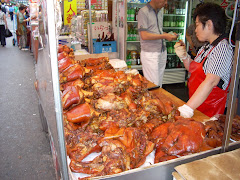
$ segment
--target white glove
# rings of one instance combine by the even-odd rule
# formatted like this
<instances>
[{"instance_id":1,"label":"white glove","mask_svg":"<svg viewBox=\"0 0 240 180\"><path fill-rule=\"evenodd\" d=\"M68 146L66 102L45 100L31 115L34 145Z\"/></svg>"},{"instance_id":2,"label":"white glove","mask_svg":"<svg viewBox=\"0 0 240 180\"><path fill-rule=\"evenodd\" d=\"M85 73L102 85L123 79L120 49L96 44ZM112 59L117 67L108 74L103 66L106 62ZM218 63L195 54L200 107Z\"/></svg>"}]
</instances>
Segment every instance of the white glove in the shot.
<instances>
[{"instance_id":1,"label":"white glove","mask_svg":"<svg viewBox=\"0 0 240 180\"><path fill-rule=\"evenodd\" d=\"M186 49L185 45L181 44L183 43L177 42L174 46L175 51L177 55L180 59L181 60L188 58L189 55L188 54L186 50Z\"/></svg>"},{"instance_id":2,"label":"white glove","mask_svg":"<svg viewBox=\"0 0 240 180\"><path fill-rule=\"evenodd\" d=\"M194 110L185 104L184 105L179 107L178 109L180 113L180 117L181 116L185 118L191 118L194 114Z\"/></svg>"}]
</instances>

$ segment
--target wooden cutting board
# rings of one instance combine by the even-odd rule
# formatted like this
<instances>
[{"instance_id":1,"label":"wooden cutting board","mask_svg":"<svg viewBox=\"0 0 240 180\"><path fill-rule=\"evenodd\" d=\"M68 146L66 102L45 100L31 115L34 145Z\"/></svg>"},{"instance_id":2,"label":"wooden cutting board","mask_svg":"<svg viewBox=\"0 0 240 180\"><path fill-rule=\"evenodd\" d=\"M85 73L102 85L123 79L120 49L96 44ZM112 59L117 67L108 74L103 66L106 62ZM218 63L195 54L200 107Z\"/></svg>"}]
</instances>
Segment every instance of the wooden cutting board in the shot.
<instances>
[{"instance_id":1,"label":"wooden cutting board","mask_svg":"<svg viewBox=\"0 0 240 180\"><path fill-rule=\"evenodd\" d=\"M157 88L159 89L151 90L152 93L158 97L160 97L158 98L164 102L171 101L172 101L174 105L179 106L181 106L187 102L185 102L183 101L167 91L162 88ZM194 116L192 118L197 121L204 122L208 121L211 118L201 112L197 110L194 111ZM156 85L150 82L149 81L148 88L151 87L157 86Z\"/></svg>"}]
</instances>

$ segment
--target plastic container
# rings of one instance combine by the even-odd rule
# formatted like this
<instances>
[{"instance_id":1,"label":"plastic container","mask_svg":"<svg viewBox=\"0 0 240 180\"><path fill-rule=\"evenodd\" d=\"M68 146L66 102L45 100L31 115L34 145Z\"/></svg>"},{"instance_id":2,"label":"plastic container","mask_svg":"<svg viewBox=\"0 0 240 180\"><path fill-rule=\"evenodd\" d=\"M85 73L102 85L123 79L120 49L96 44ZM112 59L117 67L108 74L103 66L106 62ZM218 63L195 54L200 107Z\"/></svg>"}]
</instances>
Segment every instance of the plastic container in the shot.
<instances>
[{"instance_id":1,"label":"plastic container","mask_svg":"<svg viewBox=\"0 0 240 180\"><path fill-rule=\"evenodd\" d=\"M93 39L93 53L98 53L113 52L117 52L116 41L108 41L100 42L96 42L96 39Z\"/></svg>"}]
</instances>

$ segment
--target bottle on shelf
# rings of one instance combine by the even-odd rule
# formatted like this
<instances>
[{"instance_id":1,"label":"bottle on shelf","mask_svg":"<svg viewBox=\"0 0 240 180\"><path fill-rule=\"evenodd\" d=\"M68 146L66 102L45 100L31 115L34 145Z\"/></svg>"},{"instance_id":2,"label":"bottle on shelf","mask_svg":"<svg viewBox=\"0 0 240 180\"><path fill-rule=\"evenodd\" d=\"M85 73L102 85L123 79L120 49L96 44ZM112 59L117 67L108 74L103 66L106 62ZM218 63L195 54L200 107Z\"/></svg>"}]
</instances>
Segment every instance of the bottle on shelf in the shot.
<instances>
[{"instance_id":1,"label":"bottle on shelf","mask_svg":"<svg viewBox=\"0 0 240 180\"><path fill-rule=\"evenodd\" d=\"M180 4L181 3L176 1L176 7L175 5L176 9L177 10L175 10L177 15L180 15L181 13Z\"/></svg>"},{"instance_id":2,"label":"bottle on shelf","mask_svg":"<svg viewBox=\"0 0 240 180\"><path fill-rule=\"evenodd\" d=\"M174 46L175 44L176 43L172 42L172 53L175 54L176 53L175 50Z\"/></svg>"},{"instance_id":3,"label":"bottle on shelf","mask_svg":"<svg viewBox=\"0 0 240 180\"><path fill-rule=\"evenodd\" d=\"M176 61L175 56L172 56L171 67L172 68L176 68Z\"/></svg>"},{"instance_id":4,"label":"bottle on shelf","mask_svg":"<svg viewBox=\"0 0 240 180\"><path fill-rule=\"evenodd\" d=\"M180 27L184 27L184 17L180 17Z\"/></svg>"},{"instance_id":5,"label":"bottle on shelf","mask_svg":"<svg viewBox=\"0 0 240 180\"><path fill-rule=\"evenodd\" d=\"M96 42L101 42L100 34L98 34L98 38L97 38Z\"/></svg>"},{"instance_id":6,"label":"bottle on shelf","mask_svg":"<svg viewBox=\"0 0 240 180\"><path fill-rule=\"evenodd\" d=\"M176 17L174 16L172 17L170 18L172 18L171 23L171 27L175 27L176 25Z\"/></svg>"},{"instance_id":7,"label":"bottle on shelf","mask_svg":"<svg viewBox=\"0 0 240 180\"><path fill-rule=\"evenodd\" d=\"M140 54L140 52L138 50L137 57L137 65L141 65Z\"/></svg>"},{"instance_id":8,"label":"bottle on shelf","mask_svg":"<svg viewBox=\"0 0 240 180\"><path fill-rule=\"evenodd\" d=\"M131 58L131 53L129 52L127 56L127 58L126 62L127 66L131 66L132 56Z\"/></svg>"},{"instance_id":9,"label":"bottle on shelf","mask_svg":"<svg viewBox=\"0 0 240 180\"><path fill-rule=\"evenodd\" d=\"M132 37L132 41L136 41L137 39L137 33L136 29L133 29L132 32L133 32Z\"/></svg>"},{"instance_id":10,"label":"bottle on shelf","mask_svg":"<svg viewBox=\"0 0 240 180\"><path fill-rule=\"evenodd\" d=\"M172 24L173 18L173 16L169 16L168 18L169 22L169 27L173 27L172 26L173 22Z\"/></svg>"},{"instance_id":11,"label":"bottle on shelf","mask_svg":"<svg viewBox=\"0 0 240 180\"><path fill-rule=\"evenodd\" d=\"M135 13L135 19L133 20L137 21L138 19L138 11L141 9L137 7L136 6Z\"/></svg>"},{"instance_id":12,"label":"bottle on shelf","mask_svg":"<svg viewBox=\"0 0 240 180\"><path fill-rule=\"evenodd\" d=\"M129 41L133 41L133 33L132 28L130 28L129 35Z\"/></svg>"},{"instance_id":13,"label":"bottle on shelf","mask_svg":"<svg viewBox=\"0 0 240 180\"><path fill-rule=\"evenodd\" d=\"M171 42L168 42L167 52L168 54L172 54L173 53L173 49L172 44Z\"/></svg>"},{"instance_id":14,"label":"bottle on shelf","mask_svg":"<svg viewBox=\"0 0 240 180\"><path fill-rule=\"evenodd\" d=\"M171 68L172 58L172 56L167 56L167 64L166 66L169 70Z\"/></svg>"},{"instance_id":15,"label":"bottle on shelf","mask_svg":"<svg viewBox=\"0 0 240 180\"><path fill-rule=\"evenodd\" d=\"M109 41L108 35L106 35L103 41L106 42L104 41Z\"/></svg>"},{"instance_id":16,"label":"bottle on shelf","mask_svg":"<svg viewBox=\"0 0 240 180\"><path fill-rule=\"evenodd\" d=\"M130 9L128 7L127 12L127 21L130 21Z\"/></svg>"},{"instance_id":17,"label":"bottle on shelf","mask_svg":"<svg viewBox=\"0 0 240 180\"><path fill-rule=\"evenodd\" d=\"M180 17L176 17L176 19L175 26L178 27L179 27L179 21L180 23L179 18Z\"/></svg>"},{"instance_id":18,"label":"bottle on shelf","mask_svg":"<svg viewBox=\"0 0 240 180\"><path fill-rule=\"evenodd\" d=\"M184 15L185 15L185 1L183 0L180 1L181 14Z\"/></svg>"},{"instance_id":19,"label":"bottle on shelf","mask_svg":"<svg viewBox=\"0 0 240 180\"><path fill-rule=\"evenodd\" d=\"M133 7L131 10L131 21L134 21L135 19L135 9Z\"/></svg>"},{"instance_id":20,"label":"bottle on shelf","mask_svg":"<svg viewBox=\"0 0 240 180\"><path fill-rule=\"evenodd\" d=\"M109 41L114 41L114 33L112 33L109 39Z\"/></svg>"},{"instance_id":21,"label":"bottle on shelf","mask_svg":"<svg viewBox=\"0 0 240 180\"><path fill-rule=\"evenodd\" d=\"M105 35L104 37L104 33L103 31L101 41L104 41Z\"/></svg>"},{"instance_id":22,"label":"bottle on shelf","mask_svg":"<svg viewBox=\"0 0 240 180\"><path fill-rule=\"evenodd\" d=\"M165 15L163 23L163 27L168 27L169 23L167 15L166 17Z\"/></svg>"},{"instance_id":23,"label":"bottle on shelf","mask_svg":"<svg viewBox=\"0 0 240 180\"><path fill-rule=\"evenodd\" d=\"M130 29L128 27L127 37L127 41L130 41L130 37L131 39L130 34Z\"/></svg>"}]
</instances>

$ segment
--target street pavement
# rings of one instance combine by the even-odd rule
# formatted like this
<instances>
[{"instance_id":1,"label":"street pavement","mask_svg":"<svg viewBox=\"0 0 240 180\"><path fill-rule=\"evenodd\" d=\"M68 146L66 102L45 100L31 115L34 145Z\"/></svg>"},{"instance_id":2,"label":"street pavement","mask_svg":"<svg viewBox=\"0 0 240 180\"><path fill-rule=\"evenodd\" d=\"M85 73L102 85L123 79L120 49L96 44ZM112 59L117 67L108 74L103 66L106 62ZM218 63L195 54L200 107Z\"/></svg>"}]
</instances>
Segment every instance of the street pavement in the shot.
<instances>
[{"instance_id":1,"label":"street pavement","mask_svg":"<svg viewBox=\"0 0 240 180\"><path fill-rule=\"evenodd\" d=\"M17 46L13 46L12 41L13 37L11 37L7 39L7 45L4 47L0 46L0 94L0 172L0 180L52 180L56 179L52 156L48 137L43 130L38 109L38 101L37 94L34 87L35 77L35 61L32 54L28 51L20 51ZM13 32L13 24L9 17L7 17L9 29Z\"/></svg>"}]
</instances>

